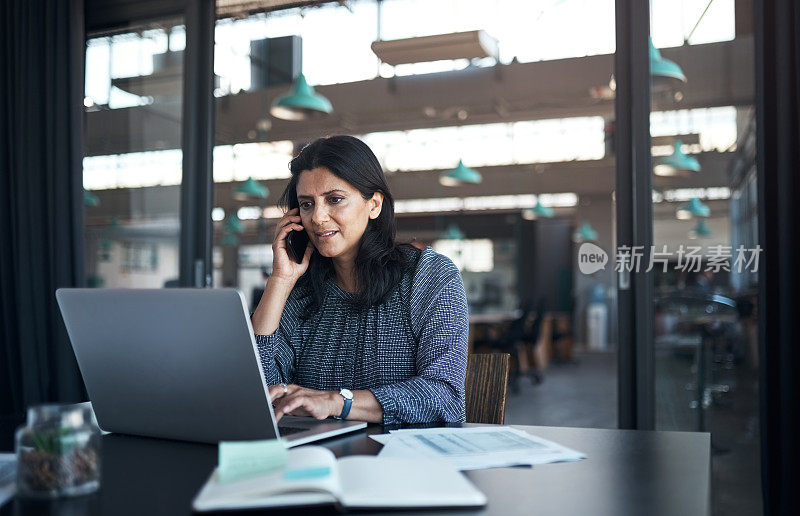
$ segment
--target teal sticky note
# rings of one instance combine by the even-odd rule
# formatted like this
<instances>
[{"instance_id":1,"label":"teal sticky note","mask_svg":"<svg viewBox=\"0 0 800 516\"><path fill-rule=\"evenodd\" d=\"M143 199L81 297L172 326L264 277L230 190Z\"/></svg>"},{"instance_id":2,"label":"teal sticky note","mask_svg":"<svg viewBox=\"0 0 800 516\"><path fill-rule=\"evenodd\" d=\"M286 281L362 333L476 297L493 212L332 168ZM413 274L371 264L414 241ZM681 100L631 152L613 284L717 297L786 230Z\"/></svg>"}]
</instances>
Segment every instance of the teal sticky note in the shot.
<instances>
[{"instance_id":1,"label":"teal sticky note","mask_svg":"<svg viewBox=\"0 0 800 516\"><path fill-rule=\"evenodd\" d=\"M321 467L297 469L291 469L284 472L284 479L288 481L307 480L314 480L324 478L331 474L331 468L326 466L327 467Z\"/></svg>"},{"instance_id":2,"label":"teal sticky note","mask_svg":"<svg viewBox=\"0 0 800 516\"><path fill-rule=\"evenodd\" d=\"M227 483L267 473L286 466L288 457L286 445L284 439L269 439L271 440L219 442L219 452L218 477L220 483Z\"/></svg>"}]
</instances>

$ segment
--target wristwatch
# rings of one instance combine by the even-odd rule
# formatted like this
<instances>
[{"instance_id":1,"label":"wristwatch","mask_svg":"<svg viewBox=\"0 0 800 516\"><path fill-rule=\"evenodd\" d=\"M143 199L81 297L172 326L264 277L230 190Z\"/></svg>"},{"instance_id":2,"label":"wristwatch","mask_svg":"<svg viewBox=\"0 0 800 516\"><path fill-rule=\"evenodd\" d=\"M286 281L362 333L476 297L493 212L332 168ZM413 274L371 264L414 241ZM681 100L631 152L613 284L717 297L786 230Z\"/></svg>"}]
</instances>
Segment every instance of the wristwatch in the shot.
<instances>
[{"instance_id":1,"label":"wristwatch","mask_svg":"<svg viewBox=\"0 0 800 516\"><path fill-rule=\"evenodd\" d=\"M353 399L353 393L348 389L343 388L338 392L344 399L344 404L343 409L340 415L334 418L342 420L346 418L350 411L352 405Z\"/></svg>"}]
</instances>

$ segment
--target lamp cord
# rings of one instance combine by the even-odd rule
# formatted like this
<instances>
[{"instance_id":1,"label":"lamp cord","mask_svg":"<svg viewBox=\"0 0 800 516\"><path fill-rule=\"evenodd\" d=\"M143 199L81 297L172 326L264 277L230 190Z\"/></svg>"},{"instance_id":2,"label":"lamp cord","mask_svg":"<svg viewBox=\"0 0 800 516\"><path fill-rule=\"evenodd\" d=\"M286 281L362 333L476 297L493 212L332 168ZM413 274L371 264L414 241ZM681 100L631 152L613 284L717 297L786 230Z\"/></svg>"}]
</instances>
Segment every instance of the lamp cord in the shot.
<instances>
[{"instance_id":1,"label":"lamp cord","mask_svg":"<svg viewBox=\"0 0 800 516\"><path fill-rule=\"evenodd\" d=\"M709 1L699 18L687 37L683 41L688 44L689 39L690 39L696 30L709 9L712 4L714 0L709 0Z\"/></svg>"}]
</instances>

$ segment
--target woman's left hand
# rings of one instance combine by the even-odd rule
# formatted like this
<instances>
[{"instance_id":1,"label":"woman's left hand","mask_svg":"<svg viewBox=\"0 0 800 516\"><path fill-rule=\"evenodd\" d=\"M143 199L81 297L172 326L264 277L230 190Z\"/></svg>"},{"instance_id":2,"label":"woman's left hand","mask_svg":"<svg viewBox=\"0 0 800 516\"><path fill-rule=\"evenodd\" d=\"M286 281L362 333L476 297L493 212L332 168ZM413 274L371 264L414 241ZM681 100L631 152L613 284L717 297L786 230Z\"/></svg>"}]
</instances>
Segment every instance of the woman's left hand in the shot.
<instances>
[{"instance_id":1,"label":"woman's left hand","mask_svg":"<svg viewBox=\"0 0 800 516\"><path fill-rule=\"evenodd\" d=\"M297 416L309 416L319 420L325 419L330 416L340 414L342 410L343 398L337 391L322 391L306 388L293 384L284 385L279 384L269 386L270 399L273 405L276 421L280 420L286 414Z\"/></svg>"}]
</instances>

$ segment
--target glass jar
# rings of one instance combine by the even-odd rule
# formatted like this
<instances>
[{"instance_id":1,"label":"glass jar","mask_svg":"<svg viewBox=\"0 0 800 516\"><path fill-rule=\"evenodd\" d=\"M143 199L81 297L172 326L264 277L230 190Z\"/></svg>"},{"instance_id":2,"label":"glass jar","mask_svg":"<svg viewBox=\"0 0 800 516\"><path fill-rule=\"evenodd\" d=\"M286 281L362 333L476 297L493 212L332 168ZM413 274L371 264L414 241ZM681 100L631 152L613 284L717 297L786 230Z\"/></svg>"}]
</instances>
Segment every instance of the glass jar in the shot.
<instances>
[{"instance_id":1,"label":"glass jar","mask_svg":"<svg viewBox=\"0 0 800 516\"><path fill-rule=\"evenodd\" d=\"M100 483L100 430L94 422L92 410L87 404L72 405L44 405L29 407L27 415L27 424L17 430L15 438L17 459L17 494L24 497L51 498L82 495L96 491Z\"/></svg>"}]
</instances>

